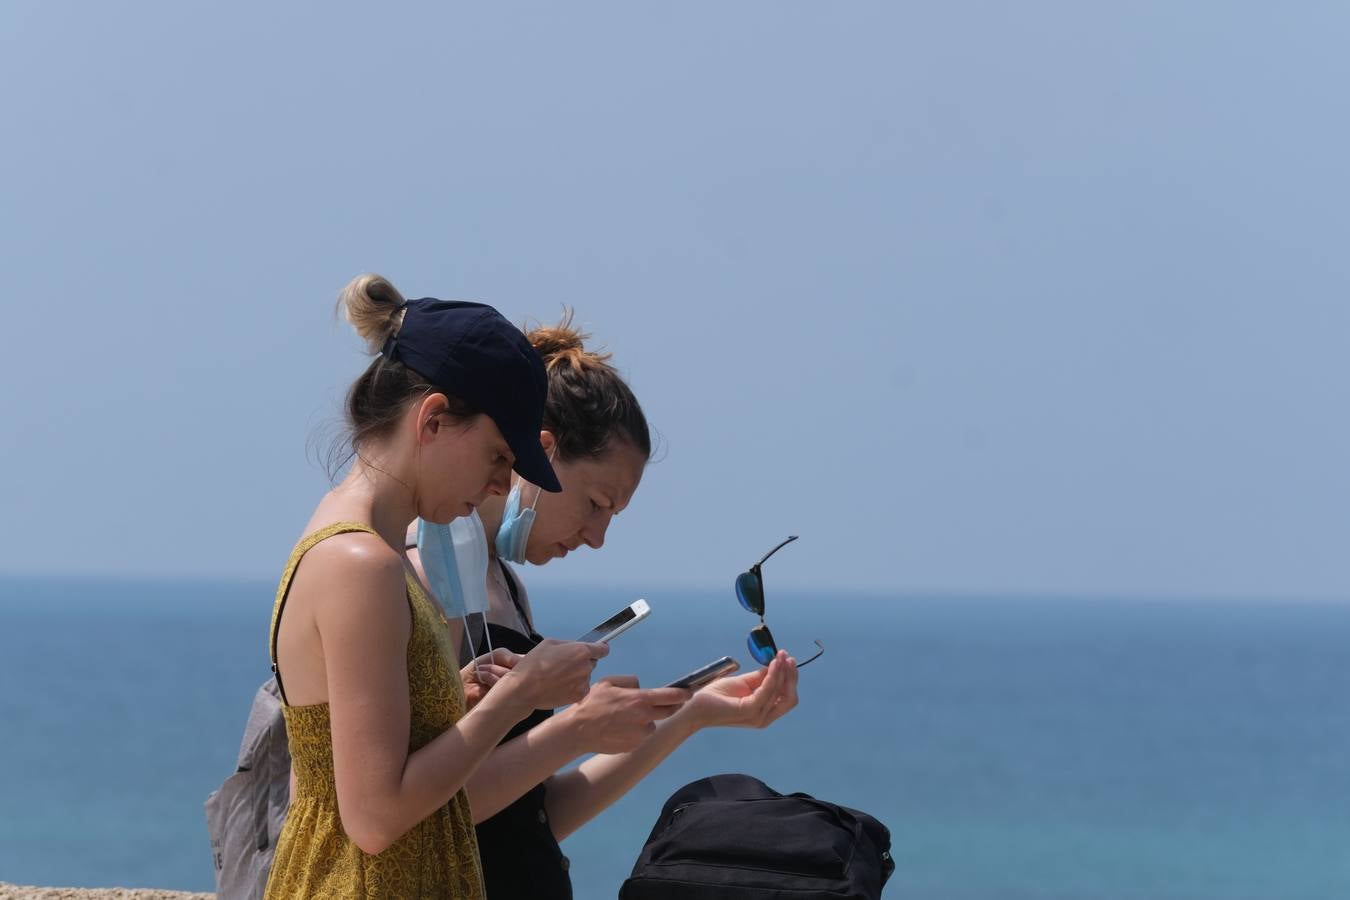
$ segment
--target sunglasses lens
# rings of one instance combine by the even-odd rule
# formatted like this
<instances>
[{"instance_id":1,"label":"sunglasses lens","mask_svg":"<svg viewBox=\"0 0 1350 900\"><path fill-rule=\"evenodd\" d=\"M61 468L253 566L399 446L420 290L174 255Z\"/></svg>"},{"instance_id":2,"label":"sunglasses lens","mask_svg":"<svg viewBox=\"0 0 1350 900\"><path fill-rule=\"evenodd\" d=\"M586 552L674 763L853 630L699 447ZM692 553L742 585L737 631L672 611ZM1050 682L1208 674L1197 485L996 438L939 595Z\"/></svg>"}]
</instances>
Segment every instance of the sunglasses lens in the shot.
<instances>
[{"instance_id":1,"label":"sunglasses lens","mask_svg":"<svg viewBox=\"0 0 1350 900\"><path fill-rule=\"evenodd\" d=\"M764 610L764 601L762 585L760 579L755 573L748 571L740 574L737 578L735 584L736 593L739 601L745 609L757 615L763 616Z\"/></svg>"},{"instance_id":2,"label":"sunglasses lens","mask_svg":"<svg viewBox=\"0 0 1350 900\"><path fill-rule=\"evenodd\" d=\"M762 665L768 665L773 659L777 653L777 649L773 639L767 627L761 625L753 629L749 634L747 645L753 657Z\"/></svg>"}]
</instances>

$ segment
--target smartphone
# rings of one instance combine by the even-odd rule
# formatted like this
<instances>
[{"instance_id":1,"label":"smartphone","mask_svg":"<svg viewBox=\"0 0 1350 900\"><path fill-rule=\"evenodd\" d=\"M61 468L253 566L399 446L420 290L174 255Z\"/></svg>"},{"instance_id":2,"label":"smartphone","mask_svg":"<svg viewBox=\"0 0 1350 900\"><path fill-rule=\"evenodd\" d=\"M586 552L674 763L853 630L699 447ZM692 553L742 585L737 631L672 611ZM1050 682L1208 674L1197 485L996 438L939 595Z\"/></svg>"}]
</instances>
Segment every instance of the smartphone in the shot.
<instances>
[{"instance_id":1,"label":"smartphone","mask_svg":"<svg viewBox=\"0 0 1350 900\"><path fill-rule=\"evenodd\" d=\"M685 688L691 690L696 690L721 677L738 669L739 665L734 659L728 656L724 656L670 683L667 687Z\"/></svg>"},{"instance_id":2,"label":"smartphone","mask_svg":"<svg viewBox=\"0 0 1350 900\"><path fill-rule=\"evenodd\" d=\"M615 637L632 627L650 614L650 607L644 599L639 599L633 603L577 639L581 642L600 642L607 643Z\"/></svg>"}]
</instances>

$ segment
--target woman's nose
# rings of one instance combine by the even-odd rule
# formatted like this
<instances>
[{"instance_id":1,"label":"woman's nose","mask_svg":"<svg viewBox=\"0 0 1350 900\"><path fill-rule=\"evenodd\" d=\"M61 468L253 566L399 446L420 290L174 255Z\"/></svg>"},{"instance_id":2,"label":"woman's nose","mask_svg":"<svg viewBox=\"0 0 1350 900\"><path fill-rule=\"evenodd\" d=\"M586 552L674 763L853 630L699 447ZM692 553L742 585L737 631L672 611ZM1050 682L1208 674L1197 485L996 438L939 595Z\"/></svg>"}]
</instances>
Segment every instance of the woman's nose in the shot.
<instances>
[{"instance_id":1,"label":"woman's nose","mask_svg":"<svg viewBox=\"0 0 1350 900\"><path fill-rule=\"evenodd\" d=\"M499 472L490 480L488 488L489 493L496 496L504 496L509 492L511 481L511 472L508 467L505 472Z\"/></svg>"},{"instance_id":2,"label":"woman's nose","mask_svg":"<svg viewBox=\"0 0 1350 900\"><path fill-rule=\"evenodd\" d=\"M605 515L596 522L589 524L583 530L582 535L584 543L592 549L599 549L603 547L604 542L611 516Z\"/></svg>"}]
</instances>

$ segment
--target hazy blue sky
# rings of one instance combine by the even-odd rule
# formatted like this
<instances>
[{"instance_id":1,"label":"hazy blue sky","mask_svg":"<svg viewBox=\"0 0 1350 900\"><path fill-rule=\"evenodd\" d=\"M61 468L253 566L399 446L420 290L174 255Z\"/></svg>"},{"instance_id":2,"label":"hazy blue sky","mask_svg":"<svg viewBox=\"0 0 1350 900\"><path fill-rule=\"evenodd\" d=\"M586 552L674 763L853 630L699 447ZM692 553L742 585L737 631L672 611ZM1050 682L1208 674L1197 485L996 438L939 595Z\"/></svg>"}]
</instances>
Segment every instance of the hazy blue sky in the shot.
<instances>
[{"instance_id":1,"label":"hazy blue sky","mask_svg":"<svg viewBox=\"0 0 1350 900\"><path fill-rule=\"evenodd\" d=\"M7 2L0 6L0 197L4 315L0 572L163 573L274 578L327 479L305 452L364 363L356 337L330 313L337 290L359 271L381 271L408 294L483 299L518 321L572 306L629 375L666 448L602 554L582 554L533 575L531 583L722 584L789 531L804 537L771 563L770 588L1350 596L1350 428L1346 410L1349 322L1350 7L1340 3L868 3L340 4Z\"/></svg>"}]
</instances>

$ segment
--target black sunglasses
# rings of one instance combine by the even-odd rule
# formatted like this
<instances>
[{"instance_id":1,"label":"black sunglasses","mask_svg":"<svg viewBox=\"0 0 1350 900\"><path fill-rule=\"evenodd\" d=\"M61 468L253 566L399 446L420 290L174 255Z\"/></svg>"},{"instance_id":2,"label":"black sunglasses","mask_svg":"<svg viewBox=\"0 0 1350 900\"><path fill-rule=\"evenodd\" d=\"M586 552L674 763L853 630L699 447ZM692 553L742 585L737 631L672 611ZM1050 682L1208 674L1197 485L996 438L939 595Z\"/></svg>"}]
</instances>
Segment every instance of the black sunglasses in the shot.
<instances>
[{"instance_id":1,"label":"black sunglasses","mask_svg":"<svg viewBox=\"0 0 1350 900\"><path fill-rule=\"evenodd\" d=\"M787 544L798 539L797 535L792 535L771 550L748 570L737 576L735 583L735 590L740 603L747 610L760 617L761 623L750 631L747 643L752 656L763 665L769 664L777 654L778 650L771 633L764 621L764 590L761 567L766 560ZM798 668L806 665L819 657L824 651L824 645L818 640L814 640L819 650L810 658L797 664Z\"/></svg>"}]
</instances>

